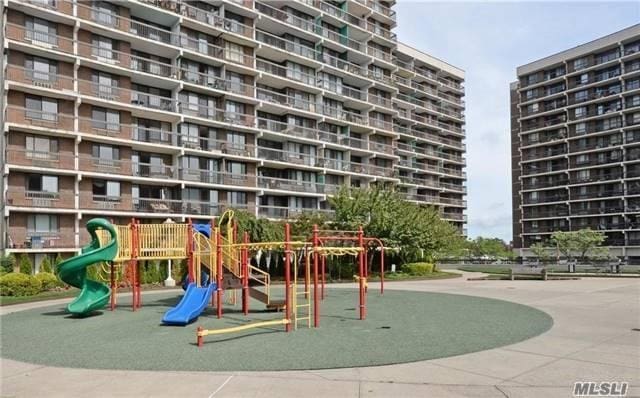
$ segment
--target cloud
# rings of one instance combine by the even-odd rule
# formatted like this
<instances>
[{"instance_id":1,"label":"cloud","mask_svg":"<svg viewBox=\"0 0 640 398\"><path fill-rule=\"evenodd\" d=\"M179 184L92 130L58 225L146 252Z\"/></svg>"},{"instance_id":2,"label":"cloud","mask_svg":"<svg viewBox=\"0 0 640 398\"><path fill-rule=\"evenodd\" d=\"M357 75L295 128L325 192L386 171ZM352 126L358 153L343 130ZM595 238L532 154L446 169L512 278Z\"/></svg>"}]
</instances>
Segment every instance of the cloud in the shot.
<instances>
[{"instance_id":1,"label":"cloud","mask_svg":"<svg viewBox=\"0 0 640 398\"><path fill-rule=\"evenodd\" d=\"M466 74L466 108L468 196L468 230L470 236L485 235L511 240L511 201L510 114L509 83L516 79L516 67L637 23L640 16L640 9L636 3L584 2L417 2L399 1L395 7L398 14L398 36L399 40L465 70ZM597 24L585 22L598 20Z\"/></svg>"}]
</instances>

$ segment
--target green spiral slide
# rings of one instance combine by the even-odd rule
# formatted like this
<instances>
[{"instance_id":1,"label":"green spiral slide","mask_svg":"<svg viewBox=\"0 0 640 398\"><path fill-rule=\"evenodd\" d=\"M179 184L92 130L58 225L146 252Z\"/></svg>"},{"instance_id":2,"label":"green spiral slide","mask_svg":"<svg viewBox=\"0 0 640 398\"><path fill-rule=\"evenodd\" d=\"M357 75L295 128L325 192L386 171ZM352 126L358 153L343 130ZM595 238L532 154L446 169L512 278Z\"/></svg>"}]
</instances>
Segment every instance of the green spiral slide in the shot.
<instances>
[{"instance_id":1,"label":"green spiral slide","mask_svg":"<svg viewBox=\"0 0 640 398\"><path fill-rule=\"evenodd\" d=\"M118 250L117 238L114 226L106 220L101 218L95 218L88 221L86 227L91 236L91 243L82 248L80 255L71 258L60 263L57 268L58 277L64 282L81 290L80 294L67 306L67 310L74 315L85 315L104 307L110 299L111 290L107 285L93 280L87 279L86 275L88 266L105 261L111 261L116 257ZM110 240L105 246L101 246L96 233L98 229L107 230L110 234Z\"/></svg>"}]
</instances>

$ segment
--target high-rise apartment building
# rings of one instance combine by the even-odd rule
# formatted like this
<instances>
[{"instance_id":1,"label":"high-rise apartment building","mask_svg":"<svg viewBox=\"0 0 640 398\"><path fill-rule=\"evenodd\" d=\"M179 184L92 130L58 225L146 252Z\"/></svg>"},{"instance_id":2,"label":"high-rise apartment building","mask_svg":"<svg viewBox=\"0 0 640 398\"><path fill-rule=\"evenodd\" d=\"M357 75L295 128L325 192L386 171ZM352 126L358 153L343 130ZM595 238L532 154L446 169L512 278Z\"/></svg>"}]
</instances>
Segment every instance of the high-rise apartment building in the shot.
<instances>
[{"instance_id":1,"label":"high-rise apartment building","mask_svg":"<svg viewBox=\"0 0 640 398\"><path fill-rule=\"evenodd\" d=\"M381 184L397 190L410 200L439 207L443 217L464 229L465 215L464 72L396 41L396 18L392 2L368 0L346 1L299 0L283 1L228 0L200 1L141 0L133 1L8 0L4 12L3 155L3 198L2 246L10 251L42 254L74 250L87 239L84 224L89 217L104 216L122 225L134 217L145 222L209 218L228 208L242 208L262 217L290 218L302 211L330 211L326 198L342 185L360 187Z\"/></svg>"},{"instance_id":2,"label":"high-rise apartment building","mask_svg":"<svg viewBox=\"0 0 640 398\"><path fill-rule=\"evenodd\" d=\"M605 232L612 254L626 257L634 261L640 259L640 24L517 68L518 81L511 85L511 118L513 205L513 243L523 256L530 254L529 247L536 242L544 242L555 231L573 231L588 228Z\"/></svg>"}]
</instances>

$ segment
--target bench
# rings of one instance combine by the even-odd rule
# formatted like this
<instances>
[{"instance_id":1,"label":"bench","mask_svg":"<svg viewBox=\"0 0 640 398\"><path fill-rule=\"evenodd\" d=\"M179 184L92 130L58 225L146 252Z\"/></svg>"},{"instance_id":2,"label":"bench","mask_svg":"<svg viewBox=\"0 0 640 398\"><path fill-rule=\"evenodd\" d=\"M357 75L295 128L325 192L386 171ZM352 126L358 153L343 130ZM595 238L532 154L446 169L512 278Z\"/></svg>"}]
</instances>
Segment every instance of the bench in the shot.
<instances>
[{"instance_id":1,"label":"bench","mask_svg":"<svg viewBox=\"0 0 640 398\"><path fill-rule=\"evenodd\" d=\"M546 281L548 278L548 273L546 267L513 267L515 268L510 268L509 273L510 280L515 280L516 275L528 275L526 276L535 275L540 275L541 279Z\"/></svg>"}]
</instances>

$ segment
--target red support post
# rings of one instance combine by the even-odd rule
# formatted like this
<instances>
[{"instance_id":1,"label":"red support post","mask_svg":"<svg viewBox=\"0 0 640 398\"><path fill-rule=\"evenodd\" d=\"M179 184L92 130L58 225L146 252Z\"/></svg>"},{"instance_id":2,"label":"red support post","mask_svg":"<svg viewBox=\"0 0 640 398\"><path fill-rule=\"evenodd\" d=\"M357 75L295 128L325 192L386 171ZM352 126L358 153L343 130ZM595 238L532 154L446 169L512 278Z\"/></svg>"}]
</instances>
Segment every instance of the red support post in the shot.
<instances>
[{"instance_id":1,"label":"red support post","mask_svg":"<svg viewBox=\"0 0 640 398\"><path fill-rule=\"evenodd\" d=\"M249 260L248 251L248 247L246 246L249 242L249 235L246 230L243 235L243 241L244 245L241 251L241 263L243 279L242 302L243 313L245 316L248 315L249 309L249 269L248 264Z\"/></svg>"},{"instance_id":2,"label":"red support post","mask_svg":"<svg viewBox=\"0 0 640 398\"><path fill-rule=\"evenodd\" d=\"M358 244L360 248L359 259L359 308L360 320L364 320L366 317L365 288L364 271L364 264L365 266L364 258L366 255L364 244L364 240L362 227L360 226L357 233Z\"/></svg>"},{"instance_id":3,"label":"red support post","mask_svg":"<svg viewBox=\"0 0 640 398\"><path fill-rule=\"evenodd\" d=\"M284 227L285 241L284 243L285 255L285 319L289 322L285 324L285 331L289 333L292 329L291 320L292 316L291 299L291 262L290 257L291 253L290 234L290 226L287 222Z\"/></svg>"},{"instance_id":4,"label":"red support post","mask_svg":"<svg viewBox=\"0 0 640 398\"><path fill-rule=\"evenodd\" d=\"M321 259L321 299L324 300L325 296L325 276L326 260L326 256L322 256Z\"/></svg>"},{"instance_id":5,"label":"red support post","mask_svg":"<svg viewBox=\"0 0 640 398\"><path fill-rule=\"evenodd\" d=\"M314 224L312 237L313 249L314 275L313 307L314 317L314 327L319 327L319 314L318 291L318 254L317 249L319 245L319 233L318 226Z\"/></svg>"},{"instance_id":6,"label":"red support post","mask_svg":"<svg viewBox=\"0 0 640 398\"><path fill-rule=\"evenodd\" d=\"M132 301L132 310L135 311L138 307L138 301L139 297L137 292L138 290L138 263L137 259L138 253L138 240L137 225L136 221L133 217L130 225L131 235L131 258L129 264L131 275Z\"/></svg>"},{"instance_id":7,"label":"red support post","mask_svg":"<svg viewBox=\"0 0 640 398\"><path fill-rule=\"evenodd\" d=\"M221 232L217 230L216 239L216 243L217 257L216 255L217 263L217 269L216 273L217 277L217 317L221 318L223 313L222 309L223 299L223 291L222 287L223 279L223 270L222 247L222 241Z\"/></svg>"},{"instance_id":8,"label":"red support post","mask_svg":"<svg viewBox=\"0 0 640 398\"><path fill-rule=\"evenodd\" d=\"M383 295L384 293L384 247L380 241L381 256L380 263L380 294Z\"/></svg>"},{"instance_id":9,"label":"red support post","mask_svg":"<svg viewBox=\"0 0 640 398\"><path fill-rule=\"evenodd\" d=\"M202 347L203 345L203 336L199 335L201 334L199 333L203 331L203 328L200 326L198 326L197 331L197 345L198 347Z\"/></svg>"}]
</instances>

